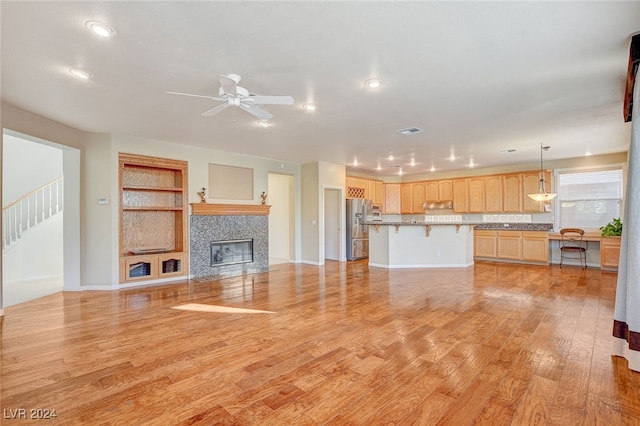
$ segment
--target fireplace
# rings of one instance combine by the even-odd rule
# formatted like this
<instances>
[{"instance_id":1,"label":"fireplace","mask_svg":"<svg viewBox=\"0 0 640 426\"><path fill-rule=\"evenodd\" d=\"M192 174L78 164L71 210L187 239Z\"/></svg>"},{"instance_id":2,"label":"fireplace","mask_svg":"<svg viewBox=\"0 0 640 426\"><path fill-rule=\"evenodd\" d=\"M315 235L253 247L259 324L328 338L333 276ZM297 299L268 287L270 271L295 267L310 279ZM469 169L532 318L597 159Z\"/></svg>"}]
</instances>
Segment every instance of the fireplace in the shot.
<instances>
[{"instance_id":1,"label":"fireplace","mask_svg":"<svg viewBox=\"0 0 640 426\"><path fill-rule=\"evenodd\" d=\"M253 262L253 239L243 239L241 240L236 240L214 241L211 242L211 266L216 266L229 265L243 263L249 263Z\"/></svg>"},{"instance_id":2,"label":"fireplace","mask_svg":"<svg viewBox=\"0 0 640 426\"><path fill-rule=\"evenodd\" d=\"M269 265L268 205L233 205L221 204L193 203L190 219L190 275L194 279L237 276L242 274L268 272Z\"/></svg>"}]
</instances>

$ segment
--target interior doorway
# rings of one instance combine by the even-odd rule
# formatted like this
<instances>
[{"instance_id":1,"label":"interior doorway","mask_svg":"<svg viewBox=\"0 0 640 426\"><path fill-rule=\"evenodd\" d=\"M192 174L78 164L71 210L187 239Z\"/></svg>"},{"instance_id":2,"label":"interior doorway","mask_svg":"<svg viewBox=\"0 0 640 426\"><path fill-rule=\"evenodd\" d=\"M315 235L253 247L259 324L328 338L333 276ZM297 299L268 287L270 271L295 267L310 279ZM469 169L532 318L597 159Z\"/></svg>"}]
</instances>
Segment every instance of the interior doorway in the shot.
<instances>
[{"instance_id":1,"label":"interior doorway","mask_svg":"<svg viewBox=\"0 0 640 426\"><path fill-rule=\"evenodd\" d=\"M341 260L341 246L342 236L341 232L342 208L341 190L336 188L324 188L324 260Z\"/></svg>"},{"instance_id":2,"label":"interior doorway","mask_svg":"<svg viewBox=\"0 0 640 426\"><path fill-rule=\"evenodd\" d=\"M64 287L64 200L63 196L64 156L63 150L51 142L31 140L14 133L3 132L2 192L3 198L2 306L6 307L62 291Z\"/></svg>"},{"instance_id":3,"label":"interior doorway","mask_svg":"<svg viewBox=\"0 0 640 426\"><path fill-rule=\"evenodd\" d=\"M294 225L295 211L294 197L295 185L295 181L294 176L290 175L273 173L268 173L267 204L271 205L269 216L269 265L294 262L295 244L295 229Z\"/></svg>"}]
</instances>

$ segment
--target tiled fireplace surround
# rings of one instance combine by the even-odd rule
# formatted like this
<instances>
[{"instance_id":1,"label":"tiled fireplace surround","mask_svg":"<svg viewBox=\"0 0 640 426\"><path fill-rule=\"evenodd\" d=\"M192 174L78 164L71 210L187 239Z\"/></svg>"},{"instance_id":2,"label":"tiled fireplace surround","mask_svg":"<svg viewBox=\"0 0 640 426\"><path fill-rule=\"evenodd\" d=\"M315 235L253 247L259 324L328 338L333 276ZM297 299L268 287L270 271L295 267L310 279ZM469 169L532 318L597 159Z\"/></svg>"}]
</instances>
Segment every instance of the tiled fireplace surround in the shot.
<instances>
[{"instance_id":1,"label":"tiled fireplace surround","mask_svg":"<svg viewBox=\"0 0 640 426\"><path fill-rule=\"evenodd\" d=\"M267 272L269 268L268 241L268 216L270 205L240 205L193 203L190 219L190 267L191 277L195 279L210 277L223 277L241 275L245 273L252 273ZM253 262L218 266L211 266L211 242L223 240L241 240L243 239L253 239Z\"/></svg>"}]
</instances>

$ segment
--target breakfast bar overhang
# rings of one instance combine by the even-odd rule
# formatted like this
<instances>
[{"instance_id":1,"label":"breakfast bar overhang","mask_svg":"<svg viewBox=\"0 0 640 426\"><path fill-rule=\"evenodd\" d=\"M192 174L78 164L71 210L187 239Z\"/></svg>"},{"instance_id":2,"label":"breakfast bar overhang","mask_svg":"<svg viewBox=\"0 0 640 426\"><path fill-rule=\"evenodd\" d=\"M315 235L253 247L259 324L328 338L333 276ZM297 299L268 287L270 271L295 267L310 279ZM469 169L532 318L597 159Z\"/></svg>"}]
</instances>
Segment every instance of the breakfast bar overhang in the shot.
<instances>
[{"instance_id":1,"label":"breakfast bar overhang","mask_svg":"<svg viewBox=\"0 0 640 426\"><path fill-rule=\"evenodd\" d=\"M369 228L369 265L373 267L392 268L443 268L466 267L474 265L473 249L474 239L473 228L475 224L455 223L440 223L382 222L376 223L368 222Z\"/></svg>"}]
</instances>

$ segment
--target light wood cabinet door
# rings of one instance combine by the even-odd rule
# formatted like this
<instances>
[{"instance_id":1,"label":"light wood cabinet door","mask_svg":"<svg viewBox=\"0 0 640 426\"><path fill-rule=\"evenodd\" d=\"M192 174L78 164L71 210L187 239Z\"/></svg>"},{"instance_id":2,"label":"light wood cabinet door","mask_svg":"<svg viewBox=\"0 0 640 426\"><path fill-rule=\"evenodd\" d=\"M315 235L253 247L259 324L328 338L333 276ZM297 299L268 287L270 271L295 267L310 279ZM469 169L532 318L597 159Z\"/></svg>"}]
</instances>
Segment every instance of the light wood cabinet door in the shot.
<instances>
[{"instance_id":1,"label":"light wood cabinet door","mask_svg":"<svg viewBox=\"0 0 640 426\"><path fill-rule=\"evenodd\" d=\"M366 183L367 187L366 188L365 195L365 199L368 199L372 201L372 203L375 203L376 182L377 181L371 180L367 180Z\"/></svg>"},{"instance_id":2,"label":"light wood cabinet door","mask_svg":"<svg viewBox=\"0 0 640 426\"><path fill-rule=\"evenodd\" d=\"M412 191L411 184L401 184L401 214L409 214L413 213L413 208Z\"/></svg>"},{"instance_id":3,"label":"light wood cabinet door","mask_svg":"<svg viewBox=\"0 0 640 426\"><path fill-rule=\"evenodd\" d=\"M498 236L497 237L497 257L499 258L513 260L522 260L522 246L521 242L522 238L522 232L518 231L497 231Z\"/></svg>"},{"instance_id":4,"label":"light wood cabinet door","mask_svg":"<svg viewBox=\"0 0 640 426\"><path fill-rule=\"evenodd\" d=\"M503 198L504 212L521 212L522 210L523 197L522 192L522 174L518 173L514 174L503 175L502 179L503 187Z\"/></svg>"},{"instance_id":5,"label":"light wood cabinet door","mask_svg":"<svg viewBox=\"0 0 640 426\"><path fill-rule=\"evenodd\" d=\"M535 231L522 231L522 260L549 263L549 241L547 232Z\"/></svg>"},{"instance_id":6,"label":"light wood cabinet door","mask_svg":"<svg viewBox=\"0 0 640 426\"><path fill-rule=\"evenodd\" d=\"M438 201L440 200L438 192L439 182L437 181L429 181L425 182L425 201Z\"/></svg>"},{"instance_id":7,"label":"light wood cabinet door","mask_svg":"<svg viewBox=\"0 0 640 426\"><path fill-rule=\"evenodd\" d=\"M467 179L465 178L463 179L455 179L452 181L453 187L453 208L454 212L465 213L469 211L468 202L468 198Z\"/></svg>"},{"instance_id":8,"label":"light wood cabinet door","mask_svg":"<svg viewBox=\"0 0 640 426\"><path fill-rule=\"evenodd\" d=\"M425 197L425 186L424 182L420 182L411 184L412 196L412 213L417 214L423 214L424 210L423 205L426 200Z\"/></svg>"},{"instance_id":9,"label":"light wood cabinet door","mask_svg":"<svg viewBox=\"0 0 640 426\"><path fill-rule=\"evenodd\" d=\"M480 213L484 212L484 181L483 177L473 177L467 179L468 183L468 190L469 212L474 213Z\"/></svg>"},{"instance_id":10,"label":"light wood cabinet door","mask_svg":"<svg viewBox=\"0 0 640 426\"><path fill-rule=\"evenodd\" d=\"M474 231L474 257L491 258L497 258L497 231L482 230Z\"/></svg>"},{"instance_id":11,"label":"light wood cabinet door","mask_svg":"<svg viewBox=\"0 0 640 426\"><path fill-rule=\"evenodd\" d=\"M401 214L401 204L400 206L401 194L400 190L401 184L384 184L384 201L383 210L385 214Z\"/></svg>"},{"instance_id":12,"label":"light wood cabinet door","mask_svg":"<svg viewBox=\"0 0 640 426\"><path fill-rule=\"evenodd\" d=\"M374 204L382 204L384 201L384 186L383 182L379 181L375 181L375 191Z\"/></svg>"},{"instance_id":13,"label":"light wood cabinet door","mask_svg":"<svg viewBox=\"0 0 640 426\"><path fill-rule=\"evenodd\" d=\"M453 191L452 180L439 180L438 183L438 201L449 201L453 199Z\"/></svg>"},{"instance_id":14,"label":"light wood cabinet door","mask_svg":"<svg viewBox=\"0 0 640 426\"><path fill-rule=\"evenodd\" d=\"M621 237L602 237L600 245L600 259L601 269L607 271L617 271L618 267L619 260L620 254L620 245Z\"/></svg>"},{"instance_id":15,"label":"light wood cabinet door","mask_svg":"<svg viewBox=\"0 0 640 426\"><path fill-rule=\"evenodd\" d=\"M366 193L368 190L367 180L360 178L349 176L347 175L345 185L346 183L346 191L347 195L346 198L366 198Z\"/></svg>"},{"instance_id":16,"label":"light wood cabinet door","mask_svg":"<svg viewBox=\"0 0 640 426\"><path fill-rule=\"evenodd\" d=\"M540 172L525 172L522 174L523 186L523 212L544 212L544 202L535 201L528 197L528 194L533 193L538 193L540 189ZM546 192L551 192L552 184L552 172L547 170L543 172L544 183Z\"/></svg>"},{"instance_id":17,"label":"light wood cabinet door","mask_svg":"<svg viewBox=\"0 0 640 426\"><path fill-rule=\"evenodd\" d=\"M502 179L500 175L493 175L483 177L484 189L483 187L484 195L484 212L501 212L503 208L502 197Z\"/></svg>"}]
</instances>

